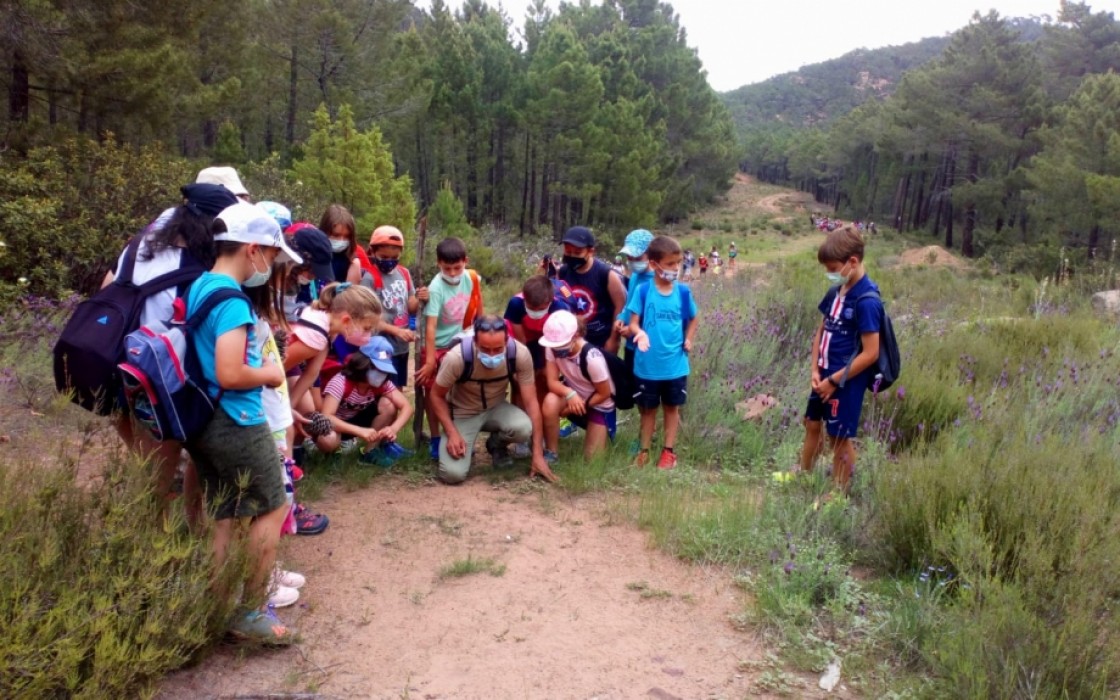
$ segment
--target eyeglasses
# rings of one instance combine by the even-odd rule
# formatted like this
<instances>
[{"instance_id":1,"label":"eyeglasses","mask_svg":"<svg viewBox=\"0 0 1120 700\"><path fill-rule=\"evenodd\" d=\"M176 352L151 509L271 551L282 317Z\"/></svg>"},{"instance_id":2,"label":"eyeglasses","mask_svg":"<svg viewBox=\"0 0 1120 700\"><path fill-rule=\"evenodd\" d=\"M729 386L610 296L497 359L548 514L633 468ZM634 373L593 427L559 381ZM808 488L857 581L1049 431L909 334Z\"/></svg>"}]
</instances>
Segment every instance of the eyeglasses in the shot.
<instances>
[{"instance_id":1,"label":"eyeglasses","mask_svg":"<svg viewBox=\"0 0 1120 700\"><path fill-rule=\"evenodd\" d=\"M505 332L507 328L503 319L482 319L475 321L474 326L475 332Z\"/></svg>"}]
</instances>

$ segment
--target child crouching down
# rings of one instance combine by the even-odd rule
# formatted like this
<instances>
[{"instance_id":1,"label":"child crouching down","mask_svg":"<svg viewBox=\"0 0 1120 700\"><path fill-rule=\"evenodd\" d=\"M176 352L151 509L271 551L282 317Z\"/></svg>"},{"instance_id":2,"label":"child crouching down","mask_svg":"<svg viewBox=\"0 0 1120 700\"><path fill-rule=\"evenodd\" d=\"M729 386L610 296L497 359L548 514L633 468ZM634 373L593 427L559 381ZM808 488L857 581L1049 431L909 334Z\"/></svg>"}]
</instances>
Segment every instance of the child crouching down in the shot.
<instances>
[{"instance_id":1,"label":"child crouching down","mask_svg":"<svg viewBox=\"0 0 1120 700\"><path fill-rule=\"evenodd\" d=\"M549 391L543 403L543 419L546 444L545 459L551 463L555 461L558 447L561 417L566 417L575 425L585 430L584 456L587 460L604 449L615 436L617 421L613 396L615 389L607 362L602 350L585 341L586 324L568 311L557 311L550 316L544 327L540 345L544 348L546 363L545 369ZM586 352L586 374L582 368L582 355Z\"/></svg>"},{"instance_id":2,"label":"child crouching down","mask_svg":"<svg viewBox=\"0 0 1120 700\"><path fill-rule=\"evenodd\" d=\"M367 449L361 460L383 466L388 466L410 453L396 442L397 435L413 415L413 407L389 378L395 373L392 344L383 336L375 336L348 357L339 373L329 381L324 391L322 412L331 422L333 432L317 441L317 446L326 453L339 449L342 433L363 440Z\"/></svg>"}]
</instances>

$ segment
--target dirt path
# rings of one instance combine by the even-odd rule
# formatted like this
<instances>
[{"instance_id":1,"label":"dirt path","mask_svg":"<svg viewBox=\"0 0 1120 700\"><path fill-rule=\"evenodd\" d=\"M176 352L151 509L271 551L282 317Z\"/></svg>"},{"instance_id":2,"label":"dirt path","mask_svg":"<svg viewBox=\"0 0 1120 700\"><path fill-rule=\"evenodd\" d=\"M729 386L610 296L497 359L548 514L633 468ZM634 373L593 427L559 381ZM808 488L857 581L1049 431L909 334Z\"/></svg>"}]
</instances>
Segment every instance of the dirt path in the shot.
<instances>
[{"instance_id":1,"label":"dirt path","mask_svg":"<svg viewBox=\"0 0 1120 700\"><path fill-rule=\"evenodd\" d=\"M281 613L301 628L304 641L298 649L245 652L225 646L197 668L180 671L164 681L160 698L238 697L303 692L350 698L687 698L742 697L751 691L752 677L738 665L762 656L750 635L736 630L731 621L744 607L727 571L686 565L649 547L646 535L627 525L609 525L592 500L572 500L554 489L541 490L522 481L495 487L476 477L460 488L432 485L411 486L398 479L380 479L369 488L351 493L334 492L316 505L332 516L332 526L323 536L288 540L286 562L309 576L302 603ZM497 576L484 572L458 578L440 578L440 569L467 558L492 561Z\"/></svg>"}]
</instances>

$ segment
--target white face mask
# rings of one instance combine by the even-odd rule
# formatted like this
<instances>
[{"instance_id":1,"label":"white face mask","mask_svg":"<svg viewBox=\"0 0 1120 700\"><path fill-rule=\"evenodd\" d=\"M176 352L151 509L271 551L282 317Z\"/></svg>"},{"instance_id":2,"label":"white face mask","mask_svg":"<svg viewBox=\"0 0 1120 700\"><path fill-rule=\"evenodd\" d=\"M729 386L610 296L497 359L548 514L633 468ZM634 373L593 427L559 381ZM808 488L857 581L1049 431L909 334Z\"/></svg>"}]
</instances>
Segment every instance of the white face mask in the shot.
<instances>
[{"instance_id":1,"label":"white face mask","mask_svg":"<svg viewBox=\"0 0 1120 700\"><path fill-rule=\"evenodd\" d=\"M441 277L447 284L451 285L455 285L459 284L460 280L462 279L462 275L448 275L444 273L441 273Z\"/></svg>"},{"instance_id":2,"label":"white face mask","mask_svg":"<svg viewBox=\"0 0 1120 700\"><path fill-rule=\"evenodd\" d=\"M526 315L531 319L535 320L539 320L544 318L548 315L549 311L547 308L542 310L536 311L526 308Z\"/></svg>"},{"instance_id":3,"label":"white face mask","mask_svg":"<svg viewBox=\"0 0 1120 700\"><path fill-rule=\"evenodd\" d=\"M386 382L389 376L385 373L376 369L367 370L367 382L372 386L379 387Z\"/></svg>"},{"instance_id":4,"label":"white face mask","mask_svg":"<svg viewBox=\"0 0 1120 700\"><path fill-rule=\"evenodd\" d=\"M346 251L349 246L349 241L347 240L331 239L331 248L334 253L341 253Z\"/></svg>"},{"instance_id":5,"label":"white face mask","mask_svg":"<svg viewBox=\"0 0 1120 700\"><path fill-rule=\"evenodd\" d=\"M258 271L255 262L250 258L254 271L253 275L243 282L242 286L249 288L259 287L264 285L269 281L271 274L271 264L267 265L264 271Z\"/></svg>"}]
</instances>

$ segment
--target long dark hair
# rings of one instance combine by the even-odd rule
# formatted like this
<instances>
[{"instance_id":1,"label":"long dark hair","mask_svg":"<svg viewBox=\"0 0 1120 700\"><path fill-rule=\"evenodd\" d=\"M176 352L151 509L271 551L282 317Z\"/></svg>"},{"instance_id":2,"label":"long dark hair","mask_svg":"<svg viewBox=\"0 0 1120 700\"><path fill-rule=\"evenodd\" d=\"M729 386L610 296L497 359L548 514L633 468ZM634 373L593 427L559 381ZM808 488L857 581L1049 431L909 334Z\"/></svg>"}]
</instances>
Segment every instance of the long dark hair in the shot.
<instances>
[{"instance_id":1,"label":"long dark hair","mask_svg":"<svg viewBox=\"0 0 1120 700\"><path fill-rule=\"evenodd\" d=\"M150 260L158 253L172 247L183 248L207 269L211 268L215 261L213 234L211 228L215 217L195 212L185 204L175 208L169 220L161 226L155 228L152 236L149 241L146 252L141 256L141 260Z\"/></svg>"}]
</instances>

